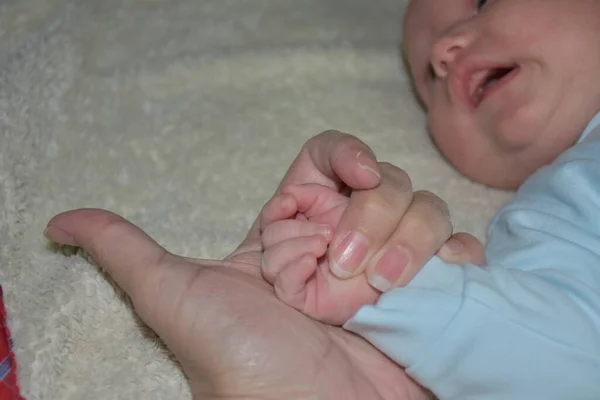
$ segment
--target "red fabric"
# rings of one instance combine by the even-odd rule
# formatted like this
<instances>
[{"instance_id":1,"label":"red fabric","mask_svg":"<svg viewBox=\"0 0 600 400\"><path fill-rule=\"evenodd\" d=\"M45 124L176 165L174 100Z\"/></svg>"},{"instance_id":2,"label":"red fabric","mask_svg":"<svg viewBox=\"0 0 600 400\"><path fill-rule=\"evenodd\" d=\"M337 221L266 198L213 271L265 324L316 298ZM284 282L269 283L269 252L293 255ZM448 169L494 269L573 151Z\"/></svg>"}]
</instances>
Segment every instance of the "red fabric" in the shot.
<instances>
[{"instance_id":1,"label":"red fabric","mask_svg":"<svg viewBox=\"0 0 600 400\"><path fill-rule=\"evenodd\" d=\"M25 400L20 394L16 372L16 362L12 348L12 342L6 320L6 312L3 301L2 287L0 285L0 400Z\"/></svg>"}]
</instances>

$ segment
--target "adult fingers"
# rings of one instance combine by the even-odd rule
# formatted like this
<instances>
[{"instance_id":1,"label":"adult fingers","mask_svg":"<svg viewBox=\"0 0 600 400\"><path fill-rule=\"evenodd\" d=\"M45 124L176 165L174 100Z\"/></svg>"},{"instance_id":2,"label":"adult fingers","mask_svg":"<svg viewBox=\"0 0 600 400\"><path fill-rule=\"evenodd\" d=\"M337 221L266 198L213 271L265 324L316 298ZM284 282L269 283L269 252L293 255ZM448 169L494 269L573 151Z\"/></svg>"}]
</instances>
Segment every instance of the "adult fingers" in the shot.
<instances>
[{"instance_id":1,"label":"adult fingers","mask_svg":"<svg viewBox=\"0 0 600 400\"><path fill-rule=\"evenodd\" d=\"M442 246L437 253L440 258L446 262L452 264L464 264L468 263L480 266L484 266L486 263L485 249L482 243L475 237L467 233L456 233L447 241Z\"/></svg>"},{"instance_id":2,"label":"adult fingers","mask_svg":"<svg viewBox=\"0 0 600 400\"><path fill-rule=\"evenodd\" d=\"M136 307L142 304L148 297L141 294L146 291L153 280L162 273L166 266L166 257L174 257L141 230L123 218L111 212L98 209L81 209L61 213L50 220L44 232L47 238L59 244L77 246L85 249L99 266L103 268L130 297Z\"/></svg>"},{"instance_id":3,"label":"adult fingers","mask_svg":"<svg viewBox=\"0 0 600 400\"><path fill-rule=\"evenodd\" d=\"M413 201L412 184L410 179L404 171L388 163L379 163L382 176L379 186L373 189L354 191L351 196L349 204L343 214L335 233L328 255L332 273L342 279L357 275L363 272L372 258L387 241L396 230L405 213Z\"/></svg>"},{"instance_id":4,"label":"adult fingers","mask_svg":"<svg viewBox=\"0 0 600 400\"><path fill-rule=\"evenodd\" d=\"M395 230L386 242L370 261L367 276L371 285L382 292L407 284L448 239L452 233L452 228L446 203L432 193L424 191L414 192L413 201Z\"/></svg>"},{"instance_id":5,"label":"adult fingers","mask_svg":"<svg viewBox=\"0 0 600 400\"><path fill-rule=\"evenodd\" d=\"M366 189L374 187L379 183L380 173L374 153L367 145L354 136L335 131L326 131L308 140L288 170L279 188L289 184L295 184L316 183L340 190L347 186L353 189Z\"/></svg>"}]
</instances>

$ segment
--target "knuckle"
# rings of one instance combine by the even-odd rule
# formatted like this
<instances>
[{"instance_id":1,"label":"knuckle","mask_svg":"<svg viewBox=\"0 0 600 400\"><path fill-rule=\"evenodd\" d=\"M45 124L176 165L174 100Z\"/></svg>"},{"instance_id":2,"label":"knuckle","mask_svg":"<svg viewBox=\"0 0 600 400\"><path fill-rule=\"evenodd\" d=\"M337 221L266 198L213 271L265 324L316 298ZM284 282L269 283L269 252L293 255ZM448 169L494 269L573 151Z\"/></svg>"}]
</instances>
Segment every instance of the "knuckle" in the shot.
<instances>
[{"instance_id":1,"label":"knuckle","mask_svg":"<svg viewBox=\"0 0 600 400\"><path fill-rule=\"evenodd\" d=\"M412 200L412 191L404 186L396 185L392 185L383 183L374 189L358 192L364 203L365 212L370 212L378 214L383 213L399 216L402 216L410 205Z\"/></svg>"},{"instance_id":2,"label":"knuckle","mask_svg":"<svg viewBox=\"0 0 600 400\"><path fill-rule=\"evenodd\" d=\"M345 154L352 150L365 150L374 155L371 149L362 141L353 135L336 130L327 130L314 136L306 141L302 149L302 151L313 155L328 152L334 158L340 155Z\"/></svg>"},{"instance_id":3,"label":"knuckle","mask_svg":"<svg viewBox=\"0 0 600 400\"><path fill-rule=\"evenodd\" d=\"M282 220L280 221L276 221L267 226L264 230L261 236L261 240L265 249L272 246L295 235L297 235L298 231L295 220Z\"/></svg>"},{"instance_id":4,"label":"knuckle","mask_svg":"<svg viewBox=\"0 0 600 400\"><path fill-rule=\"evenodd\" d=\"M406 218L402 221L401 229L410 240L405 244L416 252L428 252L432 254L420 254L421 257L429 256L437 251L442 244L451 236L452 231L452 227L447 219L442 219L428 215L419 214L421 215L413 215Z\"/></svg>"},{"instance_id":5,"label":"knuckle","mask_svg":"<svg viewBox=\"0 0 600 400\"><path fill-rule=\"evenodd\" d=\"M341 154L353 150L362 149L366 149L370 150L366 144L356 137L350 134L345 133L337 131L329 131L330 135L329 142L330 140L330 145L334 142L336 142L336 148L335 150L336 154Z\"/></svg>"},{"instance_id":6,"label":"knuckle","mask_svg":"<svg viewBox=\"0 0 600 400\"><path fill-rule=\"evenodd\" d=\"M435 243L440 242L442 243L447 239L442 237L442 231L434 226L426 219L412 219L408 219L403 226L403 230L410 233L410 237L416 239L411 241L413 245L408 247L411 247L417 249L426 248L428 249L434 246Z\"/></svg>"},{"instance_id":7,"label":"knuckle","mask_svg":"<svg viewBox=\"0 0 600 400\"><path fill-rule=\"evenodd\" d=\"M327 130L312 137L306 141L302 148L301 153L305 153L310 154L313 158L321 154L329 152L333 148L335 152L345 148L351 143L353 139L356 140L352 135L346 134L336 130Z\"/></svg>"},{"instance_id":8,"label":"knuckle","mask_svg":"<svg viewBox=\"0 0 600 400\"><path fill-rule=\"evenodd\" d=\"M382 176L382 180L383 184L387 184L399 187L401 190L412 192L412 182L408 174L402 169L388 162L379 162L379 166L381 170Z\"/></svg>"},{"instance_id":9,"label":"knuckle","mask_svg":"<svg viewBox=\"0 0 600 400\"><path fill-rule=\"evenodd\" d=\"M318 147L322 145L324 140L326 142L335 140L340 137L343 137L345 134L336 130L326 130L314 136L307 140L304 146L305 149L309 149L314 147Z\"/></svg>"},{"instance_id":10,"label":"knuckle","mask_svg":"<svg viewBox=\"0 0 600 400\"><path fill-rule=\"evenodd\" d=\"M102 217L99 226L97 233L90 238L90 246L87 250L93 258L99 259L103 256L102 252L109 251L105 248L107 243L120 243L120 239L123 235L123 231L129 226L128 222L124 219L120 217L111 215L107 217Z\"/></svg>"},{"instance_id":11,"label":"knuckle","mask_svg":"<svg viewBox=\"0 0 600 400\"><path fill-rule=\"evenodd\" d=\"M383 215L390 216L398 214L401 210L400 197L393 194L381 187L380 188L364 192L363 207L363 212L368 216L372 216Z\"/></svg>"},{"instance_id":12,"label":"knuckle","mask_svg":"<svg viewBox=\"0 0 600 400\"><path fill-rule=\"evenodd\" d=\"M449 221L450 221L450 211L447 203L442 199L433 193L429 191L425 190L421 190L414 193L414 203L420 203L441 217Z\"/></svg>"}]
</instances>

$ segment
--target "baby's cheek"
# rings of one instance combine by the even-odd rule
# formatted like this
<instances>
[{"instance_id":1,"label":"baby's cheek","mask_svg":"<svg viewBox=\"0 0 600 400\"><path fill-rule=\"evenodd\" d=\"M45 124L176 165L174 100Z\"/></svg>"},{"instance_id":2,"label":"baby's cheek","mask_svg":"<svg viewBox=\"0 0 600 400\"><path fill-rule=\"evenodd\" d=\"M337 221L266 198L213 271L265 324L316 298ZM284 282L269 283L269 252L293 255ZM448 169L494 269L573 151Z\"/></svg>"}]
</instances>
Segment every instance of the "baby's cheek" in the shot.
<instances>
[{"instance_id":1,"label":"baby's cheek","mask_svg":"<svg viewBox=\"0 0 600 400\"><path fill-rule=\"evenodd\" d=\"M429 132L434 144L450 164L463 175L482 183L480 175L483 167L481 161L485 154L490 154L489 145L485 143L481 132L474 128L474 122L471 124L459 124L452 118L447 118L445 122L439 122L440 118L430 114L428 117L429 125Z\"/></svg>"}]
</instances>

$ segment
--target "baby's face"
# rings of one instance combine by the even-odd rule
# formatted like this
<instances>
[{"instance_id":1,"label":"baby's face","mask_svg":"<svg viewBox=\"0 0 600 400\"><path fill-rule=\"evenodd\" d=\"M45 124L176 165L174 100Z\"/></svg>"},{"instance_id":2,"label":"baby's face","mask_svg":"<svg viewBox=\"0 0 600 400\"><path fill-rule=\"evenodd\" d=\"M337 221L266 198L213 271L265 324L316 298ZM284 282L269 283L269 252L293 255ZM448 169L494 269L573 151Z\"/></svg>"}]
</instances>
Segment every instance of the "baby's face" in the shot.
<instances>
[{"instance_id":1,"label":"baby's face","mask_svg":"<svg viewBox=\"0 0 600 400\"><path fill-rule=\"evenodd\" d=\"M436 144L447 158L460 172L477 181L497 187L514 188L538 168L548 163L574 143L591 118L600 110L600 0L411 0L407 10L404 35L404 50L418 94L427 110L429 130Z\"/></svg>"}]
</instances>

